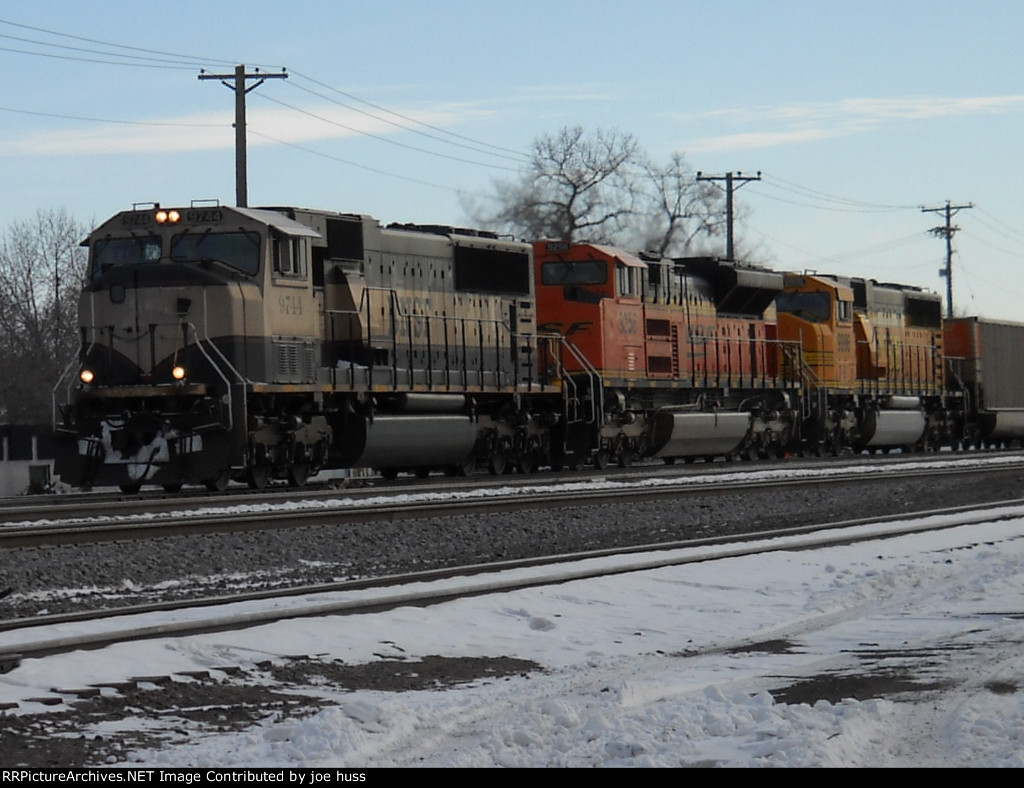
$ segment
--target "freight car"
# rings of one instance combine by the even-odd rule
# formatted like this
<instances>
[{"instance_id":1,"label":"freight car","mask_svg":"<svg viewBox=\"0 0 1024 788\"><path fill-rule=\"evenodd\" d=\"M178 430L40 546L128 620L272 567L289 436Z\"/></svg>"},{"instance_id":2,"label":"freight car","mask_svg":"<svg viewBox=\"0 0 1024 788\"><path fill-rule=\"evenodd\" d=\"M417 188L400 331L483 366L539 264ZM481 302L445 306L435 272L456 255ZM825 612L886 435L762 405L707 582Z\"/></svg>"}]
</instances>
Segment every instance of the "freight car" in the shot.
<instances>
[{"instance_id":1,"label":"freight car","mask_svg":"<svg viewBox=\"0 0 1024 788\"><path fill-rule=\"evenodd\" d=\"M1017 379L1021 338L982 321L942 322L939 298L920 289L853 278L785 273L705 257L664 259L594 244L546 241L524 244L466 228L381 224L369 216L293 208L236 208L204 203L169 210L147 203L115 215L89 235L89 275L80 300L81 358L55 391L55 473L70 484L115 484L130 492L152 483L173 491L190 482L220 491L233 479L259 489L276 477L298 486L322 467L374 467L389 477L401 471L465 474L483 466L495 475L516 468L628 465L637 459L753 458L797 452L883 451L1014 440L1024 437L1024 408Z\"/></svg>"},{"instance_id":2,"label":"freight car","mask_svg":"<svg viewBox=\"0 0 1024 788\"><path fill-rule=\"evenodd\" d=\"M949 385L952 390L960 392L965 402L962 427L958 432L963 447L999 447L1024 439L1024 324L990 321L975 317L963 317L946 320L944 328L944 339L949 368Z\"/></svg>"}]
</instances>

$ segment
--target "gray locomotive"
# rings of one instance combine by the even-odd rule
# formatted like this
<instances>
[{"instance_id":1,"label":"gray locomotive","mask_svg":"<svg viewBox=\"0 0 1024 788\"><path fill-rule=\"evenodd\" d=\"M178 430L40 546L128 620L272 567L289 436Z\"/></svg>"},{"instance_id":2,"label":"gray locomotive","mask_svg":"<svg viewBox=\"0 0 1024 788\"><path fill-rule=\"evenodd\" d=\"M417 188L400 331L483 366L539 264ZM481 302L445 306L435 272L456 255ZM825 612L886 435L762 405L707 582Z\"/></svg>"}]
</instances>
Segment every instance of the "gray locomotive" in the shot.
<instances>
[{"instance_id":1,"label":"gray locomotive","mask_svg":"<svg viewBox=\"0 0 1024 788\"><path fill-rule=\"evenodd\" d=\"M482 462L498 473L512 462L528 469L548 453L551 413L558 413L560 385L539 378L531 247L485 234L442 227L384 227L368 216L296 209L252 209L199 204L171 210L150 203L115 215L89 235L89 275L79 305L82 347L78 377L59 383L55 470L66 483L115 485L132 492L147 482L173 491L190 482L221 490L234 478L261 489L273 477L301 484L322 466L373 466L389 474L401 470L466 472Z\"/></svg>"}]
</instances>

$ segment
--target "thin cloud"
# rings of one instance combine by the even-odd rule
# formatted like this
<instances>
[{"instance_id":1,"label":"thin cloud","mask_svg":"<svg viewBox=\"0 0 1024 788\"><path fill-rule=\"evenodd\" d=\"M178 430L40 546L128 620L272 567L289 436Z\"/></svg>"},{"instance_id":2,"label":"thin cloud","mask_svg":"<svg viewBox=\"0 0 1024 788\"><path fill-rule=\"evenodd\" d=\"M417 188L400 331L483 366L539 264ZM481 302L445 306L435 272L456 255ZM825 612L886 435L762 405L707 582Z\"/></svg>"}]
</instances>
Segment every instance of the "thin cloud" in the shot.
<instances>
[{"instance_id":1,"label":"thin cloud","mask_svg":"<svg viewBox=\"0 0 1024 788\"><path fill-rule=\"evenodd\" d=\"M700 153L755 149L818 141L839 136L837 130L815 128L789 131L739 133L735 134L697 139L686 146L687 152Z\"/></svg>"},{"instance_id":2,"label":"thin cloud","mask_svg":"<svg viewBox=\"0 0 1024 788\"><path fill-rule=\"evenodd\" d=\"M1024 95L973 97L857 98L825 103L724 109L691 114L678 114L671 116L678 122L689 124L710 122L746 126L776 126L754 131L738 131L703 137L692 141L686 147L689 151L704 152L761 148L819 140L868 132L891 122L925 120L947 117L962 117L1013 112L1024 108Z\"/></svg>"},{"instance_id":3,"label":"thin cloud","mask_svg":"<svg viewBox=\"0 0 1024 788\"><path fill-rule=\"evenodd\" d=\"M87 127L48 132L25 133L0 139L0 155L67 156L140 154L205 151L234 148L233 112L215 114L186 116L149 123L93 122ZM301 143L366 135L384 136L399 131L393 124L355 111L331 105L300 112L282 108L248 108L246 125L254 130L258 129L283 142ZM464 123L474 112L465 106L418 112L405 112L405 116L436 126ZM271 144L251 134L249 145Z\"/></svg>"},{"instance_id":4,"label":"thin cloud","mask_svg":"<svg viewBox=\"0 0 1024 788\"><path fill-rule=\"evenodd\" d=\"M914 119L963 115L990 114L1016 110L1024 106L1024 95L982 97L915 97L893 98L853 98L834 102L722 109L697 113L668 115L681 122L689 122L710 120L790 120L815 121L850 119Z\"/></svg>"}]
</instances>

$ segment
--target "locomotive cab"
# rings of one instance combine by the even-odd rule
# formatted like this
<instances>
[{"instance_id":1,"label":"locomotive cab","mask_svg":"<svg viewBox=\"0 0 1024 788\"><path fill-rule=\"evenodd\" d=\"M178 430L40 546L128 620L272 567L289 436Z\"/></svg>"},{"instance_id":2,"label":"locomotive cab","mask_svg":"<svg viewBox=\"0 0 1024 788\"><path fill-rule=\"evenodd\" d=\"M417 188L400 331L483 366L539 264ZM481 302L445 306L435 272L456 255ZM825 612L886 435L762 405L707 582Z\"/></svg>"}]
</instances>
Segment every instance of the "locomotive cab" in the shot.
<instances>
[{"instance_id":1,"label":"locomotive cab","mask_svg":"<svg viewBox=\"0 0 1024 788\"><path fill-rule=\"evenodd\" d=\"M784 343L797 343L802 349L803 359L783 358L783 368L803 367L796 370L798 374L805 374L817 385L830 389L852 392L856 382L856 360L853 321L853 289L832 280L815 276L787 275L785 289L776 299L778 337Z\"/></svg>"},{"instance_id":2,"label":"locomotive cab","mask_svg":"<svg viewBox=\"0 0 1024 788\"><path fill-rule=\"evenodd\" d=\"M535 261L537 276L538 313L547 317L538 326L539 332L559 335L566 338L594 368L607 378L621 379L636 378L646 372L646 362L641 295L641 286L648 266L637 257L618 249L595 245L548 241L535 243ZM568 372L583 372L585 365L575 358L567 358L565 364Z\"/></svg>"}]
</instances>

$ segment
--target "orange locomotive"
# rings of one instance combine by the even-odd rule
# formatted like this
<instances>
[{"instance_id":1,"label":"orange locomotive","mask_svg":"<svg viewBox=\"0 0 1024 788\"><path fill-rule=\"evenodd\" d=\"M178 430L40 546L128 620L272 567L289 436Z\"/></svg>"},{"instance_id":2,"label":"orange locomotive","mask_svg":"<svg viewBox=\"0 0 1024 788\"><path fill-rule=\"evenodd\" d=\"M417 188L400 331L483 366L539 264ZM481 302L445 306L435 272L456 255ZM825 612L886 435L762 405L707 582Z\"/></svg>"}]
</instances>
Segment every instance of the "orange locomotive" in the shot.
<instances>
[{"instance_id":1,"label":"orange locomotive","mask_svg":"<svg viewBox=\"0 0 1024 788\"><path fill-rule=\"evenodd\" d=\"M798 428L795 406L802 383L798 377L780 377L779 357L784 343L777 338L773 322L764 316L783 286L783 275L702 257L674 260L640 257L606 246L545 241L534 243L538 332L559 335L578 350L578 357L565 359L562 365L572 376L572 388L596 416L589 422L567 420L566 455L579 461L590 450L598 468L614 457L622 465L641 455L667 459L762 454L787 451Z\"/></svg>"},{"instance_id":2,"label":"orange locomotive","mask_svg":"<svg viewBox=\"0 0 1024 788\"><path fill-rule=\"evenodd\" d=\"M946 394L940 297L911 287L883 284L869 280L789 274L786 278L786 288L776 301L778 336L801 347L802 358L785 358L787 374L800 375L806 383L808 417L805 421L804 443L815 450L914 448L937 448L951 438L950 414L963 408L959 396Z\"/></svg>"},{"instance_id":3,"label":"orange locomotive","mask_svg":"<svg viewBox=\"0 0 1024 788\"><path fill-rule=\"evenodd\" d=\"M711 258L654 259L605 246L544 241L534 243L538 331L558 335L578 350L580 359L563 362L593 415L590 422L566 420L566 456L579 459L589 448L598 467L615 458L623 465L638 456L685 459L853 451L934 450L947 445L993 443L1024 439L1024 386L993 386L992 379L1014 380L1015 353L1024 357L1024 326L996 327L983 321L942 323L940 296L917 288L856 278L774 272ZM945 345L959 336L958 354L948 354ZM987 347L991 365L981 365L981 347ZM987 384L982 372L998 362L999 373L989 372Z\"/></svg>"}]
</instances>

